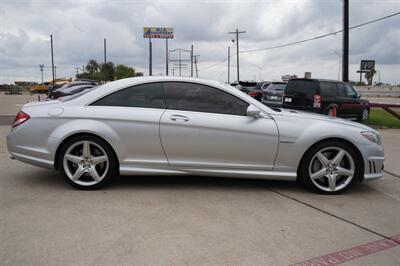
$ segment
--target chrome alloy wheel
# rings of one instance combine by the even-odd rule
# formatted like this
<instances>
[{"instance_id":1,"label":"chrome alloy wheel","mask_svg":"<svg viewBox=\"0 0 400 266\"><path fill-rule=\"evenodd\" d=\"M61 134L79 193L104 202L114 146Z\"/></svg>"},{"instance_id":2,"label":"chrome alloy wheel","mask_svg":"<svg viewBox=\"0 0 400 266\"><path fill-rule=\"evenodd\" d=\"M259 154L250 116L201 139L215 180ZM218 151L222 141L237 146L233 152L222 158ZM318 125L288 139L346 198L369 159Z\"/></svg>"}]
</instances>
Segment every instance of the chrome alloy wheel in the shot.
<instances>
[{"instance_id":1,"label":"chrome alloy wheel","mask_svg":"<svg viewBox=\"0 0 400 266\"><path fill-rule=\"evenodd\" d=\"M309 175L311 180L315 186L324 191L331 192L339 191L345 187L350 183L353 178L355 170L355 165L354 160L348 152L342 148L338 147L327 147L317 152L312 158L309 167Z\"/></svg>"},{"instance_id":2,"label":"chrome alloy wheel","mask_svg":"<svg viewBox=\"0 0 400 266\"><path fill-rule=\"evenodd\" d=\"M69 179L75 183L82 186L91 186L96 184L103 180L107 174L109 166L109 159L106 152L102 147L95 143L91 141L86 140L77 142L70 146L65 153L63 160L63 166L66 174Z\"/></svg>"},{"instance_id":3,"label":"chrome alloy wheel","mask_svg":"<svg viewBox=\"0 0 400 266\"><path fill-rule=\"evenodd\" d=\"M369 114L368 109L364 109L362 112L362 121L367 121L369 117Z\"/></svg>"}]
</instances>

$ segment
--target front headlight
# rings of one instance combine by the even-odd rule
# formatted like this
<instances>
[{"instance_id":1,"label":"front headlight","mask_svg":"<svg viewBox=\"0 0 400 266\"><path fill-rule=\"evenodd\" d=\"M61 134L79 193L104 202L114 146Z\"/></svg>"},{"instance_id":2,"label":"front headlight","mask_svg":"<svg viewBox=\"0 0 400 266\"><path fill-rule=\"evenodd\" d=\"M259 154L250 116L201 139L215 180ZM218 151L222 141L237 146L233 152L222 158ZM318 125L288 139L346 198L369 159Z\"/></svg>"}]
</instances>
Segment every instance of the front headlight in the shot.
<instances>
[{"instance_id":1,"label":"front headlight","mask_svg":"<svg viewBox=\"0 0 400 266\"><path fill-rule=\"evenodd\" d=\"M370 141L379 145L381 145L381 140L379 135L374 133L375 132L367 131L364 131L360 132L362 136L369 140Z\"/></svg>"}]
</instances>

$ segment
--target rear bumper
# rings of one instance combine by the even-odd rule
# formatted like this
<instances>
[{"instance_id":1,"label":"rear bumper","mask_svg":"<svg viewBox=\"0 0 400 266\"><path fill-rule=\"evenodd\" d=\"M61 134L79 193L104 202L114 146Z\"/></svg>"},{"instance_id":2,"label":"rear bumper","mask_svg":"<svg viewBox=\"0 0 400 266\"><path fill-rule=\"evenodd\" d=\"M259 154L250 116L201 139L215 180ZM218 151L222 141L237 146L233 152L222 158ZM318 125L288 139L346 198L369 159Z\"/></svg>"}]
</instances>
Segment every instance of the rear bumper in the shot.
<instances>
[{"instance_id":1,"label":"rear bumper","mask_svg":"<svg viewBox=\"0 0 400 266\"><path fill-rule=\"evenodd\" d=\"M56 143L57 139L49 137L47 138L43 137L43 138L29 134L23 130L24 125L20 125L19 127L11 130L6 139L7 141L7 146L10 159L14 159L30 164L38 166L47 168L54 169L54 154L46 148L50 144Z\"/></svg>"}]
</instances>

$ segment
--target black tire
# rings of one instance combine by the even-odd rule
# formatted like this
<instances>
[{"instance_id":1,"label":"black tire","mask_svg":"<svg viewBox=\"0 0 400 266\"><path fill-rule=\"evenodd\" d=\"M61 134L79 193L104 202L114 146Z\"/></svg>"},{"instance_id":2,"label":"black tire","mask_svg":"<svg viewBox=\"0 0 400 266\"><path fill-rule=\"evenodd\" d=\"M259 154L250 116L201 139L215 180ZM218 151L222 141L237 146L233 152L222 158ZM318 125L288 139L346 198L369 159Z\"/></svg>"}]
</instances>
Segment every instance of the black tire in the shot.
<instances>
[{"instance_id":1,"label":"black tire","mask_svg":"<svg viewBox=\"0 0 400 266\"><path fill-rule=\"evenodd\" d=\"M329 140L331 141L327 141L319 143L310 148L303 157L303 158L299 167L299 180L309 189L317 193L321 194L325 194L329 195L338 194L345 192L357 182L362 180L364 169L362 159L358 152L352 147L344 142ZM311 166L310 165L314 156L320 151L327 148L331 148L332 147L339 148L345 150L352 158L354 162L354 173L350 181L347 185L340 189L336 191L326 191L321 189L314 184L310 177L309 170Z\"/></svg>"},{"instance_id":2,"label":"black tire","mask_svg":"<svg viewBox=\"0 0 400 266\"><path fill-rule=\"evenodd\" d=\"M368 120L369 118L369 110L367 109L363 109L359 115L358 114L357 121L360 122L364 122Z\"/></svg>"},{"instance_id":3,"label":"black tire","mask_svg":"<svg viewBox=\"0 0 400 266\"><path fill-rule=\"evenodd\" d=\"M119 171L118 170L118 162L114 152L108 143L101 139L100 138L88 135L82 135L69 140L62 146L58 162L59 167L67 183L78 189L87 190L93 190L98 189L103 187L111 181L114 177L118 176ZM88 141L92 143L96 144L102 148L106 154L108 158L108 167L106 171L104 171L104 177L98 183L91 185L82 185L70 179L67 173L65 168L64 170L64 158L66 153L70 147L77 143L83 141Z\"/></svg>"}]
</instances>

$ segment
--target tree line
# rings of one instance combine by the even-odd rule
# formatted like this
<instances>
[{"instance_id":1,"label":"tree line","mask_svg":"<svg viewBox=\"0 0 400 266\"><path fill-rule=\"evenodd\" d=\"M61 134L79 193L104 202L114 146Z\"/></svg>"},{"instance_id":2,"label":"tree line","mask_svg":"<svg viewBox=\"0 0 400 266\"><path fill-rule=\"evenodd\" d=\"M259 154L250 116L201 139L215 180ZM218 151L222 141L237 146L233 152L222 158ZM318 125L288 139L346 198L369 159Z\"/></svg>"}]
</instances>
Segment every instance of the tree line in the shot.
<instances>
[{"instance_id":1,"label":"tree line","mask_svg":"<svg viewBox=\"0 0 400 266\"><path fill-rule=\"evenodd\" d=\"M111 81L126 78L139 76L143 76L143 72L138 72L133 68L123 64L119 64L115 66L113 62L108 62L100 64L94 59L90 59L86 65L83 73L77 74L76 78L84 79L88 79L102 81Z\"/></svg>"}]
</instances>

